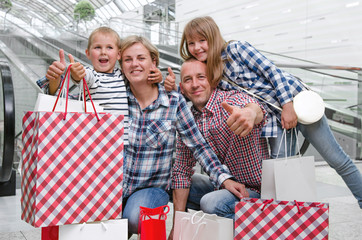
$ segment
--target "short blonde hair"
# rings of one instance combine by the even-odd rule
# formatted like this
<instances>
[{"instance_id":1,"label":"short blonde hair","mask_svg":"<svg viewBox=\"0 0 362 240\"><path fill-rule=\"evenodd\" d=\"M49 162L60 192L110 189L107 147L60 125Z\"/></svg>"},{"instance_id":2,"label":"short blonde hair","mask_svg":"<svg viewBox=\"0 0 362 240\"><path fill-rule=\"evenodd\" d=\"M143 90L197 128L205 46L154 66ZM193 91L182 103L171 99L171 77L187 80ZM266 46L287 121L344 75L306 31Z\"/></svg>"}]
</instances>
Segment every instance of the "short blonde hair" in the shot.
<instances>
[{"instance_id":1,"label":"short blonde hair","mask_svg":"<svg viewBox=\"0 0 362 240\"><path fill-rule=\"evenodd\" d=\"M119 62L122 67L122 55L124 51L133 45L137 43L141 43L150 53L151 58L156 64L156 68L159 64L159 52L156 46L155 46L146 38L142 36L132 35L123 39L121 48L120 53L121 51L121 58L119 61Z\"/></svg>"},{"instance_id":2,"label":"short blonde hair","mask_svg":"<svg viewBox=\"0 0 362 240\"><path fill-rule=\"evenodd\" d=\"M111 28L103 26L104 27L100 27L94 30L93 30L88 39L88 44L87 48L89 52L91 46L93 42L93 40L96 34L108 34L113 35L116 41L116 44L119 49L121 48L122 41L117 32Z\"/></svg>"}]
</instances>

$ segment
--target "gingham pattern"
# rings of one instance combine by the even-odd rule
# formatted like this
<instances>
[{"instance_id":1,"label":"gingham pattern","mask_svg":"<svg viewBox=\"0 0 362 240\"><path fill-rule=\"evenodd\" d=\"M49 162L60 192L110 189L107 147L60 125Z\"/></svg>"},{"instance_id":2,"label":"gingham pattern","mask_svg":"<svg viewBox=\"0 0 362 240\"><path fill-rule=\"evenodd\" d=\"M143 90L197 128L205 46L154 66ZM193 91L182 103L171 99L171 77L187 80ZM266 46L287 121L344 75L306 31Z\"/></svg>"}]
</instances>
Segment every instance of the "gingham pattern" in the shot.
<instances>
[{"instance_id":1,"label":"gingham pattern","mask_svg":"<svg viewBox=\"0 0 362 240\"><path fill-rule=\"evenodd\" d=\"M222 54L222 59L225 61L224 72L223 76L240 86L261 97L267 101L279 107L293 100L293 96L305 89L301 82L292 75L284 71L276 66L268 59L250 44L248 42L238 41L230 41ZM264 127L262 133L262 137L276 137L277 131L277 119L281 119L281 113L276 109L267 104L262 103L268 112L268 118L267 123ZM225 81L221 81L219 87L225 90L234 89L233 86Z\"/></svg>"},{"instance_id":2,"label":"gingham pattern","mask_svg":"<svg viewBox=\"0 0 362 240\"><path fill-rule=\"evenodd\" d=\"M281 201L273 201L270 203L266 203L268 200L244 198L235 205L235 240L243 239L328 239L328 227L329 205L325 203L299 202L299 213L295 202Z\"/></svg>"},{"instance_id":3,"label":"gingham pattern","mask_svg":"<svg viewBox=\"0 0 362 240\"><path fill-rule=\"evenodd\" d=\"M64 121L64 113L46 112L26 112L23 121L23 162L21 188L22 192L21 200L22 214L22 219L35 227L39 227L106 220L121 217L122 203L123 157L123 115L99 114L100 121L98 121L94 114L78 113L67 113Z\"/></svg>"},{"instance_id":4,"label":"gingham pattern","mask_svg":"<svg viewBox=\"0 0 362 240\"><path fill-rule=\"evenodd\" d=\"M246 187L258 192L260 192L261 178L261 160L269 158L269 155L265 139L260 137L260 132L266 118L264 114L264 120L253 129L247 136L243 137L234 134L227 125L226 122L230 114L220 106L222 102L226 102L231 105L243 107L250 103L257 102L247 95L236 91L223 91L219 89L215 89L212 93L208 102L201 112L192 107L191 109L198 127L204 138L218 157L221 163L227 166L237 182L243 183ZM192 172L187 172L187 166L193 166L196 161L192 154L191 150L180 139L178 135L175 169L178 164L181 173L191 179Z\"/></svg>"},{"instance_id":5,"label":"gingham pattern","mask_svg":"<svg viewBox=\"0 0 362 240\"><path fill-rule=\"evenodd\" d=\"M198 129L191 112L182 94L175 91L167 92L162 85L158 84L159 94L157 99L151 104L144 109L140 109L140 105L130 90L128 91L129 97L130 129L129 144L125 152L124 177L124 197L128 197L137 190L149 187L156 187L164 189L170 189L171 179L172 175L172 185L180 186L185 183L190 183L190 179L180 177L178 169L173 169L171 177L172 164L175 148L176 133L180 135L182 140L190 148L194 155L210 178L214 184L219 186L223 182L223 178L229 178L231 177L227 167L221 164L217 157L210 147L206 142ZM190 174L193 171L192 166L188 166Z\"/></svg>"}]
</instances>

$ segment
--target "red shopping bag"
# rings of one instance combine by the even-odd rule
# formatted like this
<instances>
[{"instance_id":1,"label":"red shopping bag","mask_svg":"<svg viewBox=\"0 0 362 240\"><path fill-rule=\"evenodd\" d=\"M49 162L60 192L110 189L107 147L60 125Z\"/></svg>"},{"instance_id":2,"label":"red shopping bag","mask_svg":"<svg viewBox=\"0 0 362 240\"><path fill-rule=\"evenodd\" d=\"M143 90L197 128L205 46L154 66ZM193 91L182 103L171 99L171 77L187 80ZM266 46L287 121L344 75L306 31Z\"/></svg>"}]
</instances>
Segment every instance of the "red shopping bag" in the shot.
<instances>
[{"instance_id":1,"label":"red shopping bag","mask_svg":"<svg viewBox=\"0 0 362 240\"><path fill-rule=\"evenodd\" d=\"M41 240L58 240L59 238L59 226L51 226L49 227L42 227L41 230Z\"/></svg>"},{"instance_id":2,"label":"red shopping bag","mask_svg":"<svg viewBox=\"0 0 362 240\"><path fill-rule=\"evenodd\" d=\"M139 230L139 239L142 240L166 240L166 224L167 214L170 210L169 206L168 205L164 205L156 208L151 209L153 208L140 207L140 219L138 228ZM165 208L167 209L165 212Z\"/></svg>"},{"instance_id":3,"label":"red shopping bag","mask_svg":"<svg viewBox=\"0 0 362 240\"><path fill-rule=\"evenodd\" d=\"M235 240L244 239L301 239L328 239L328 231L329 205L326 203L289 201L279 201L247 198L245 198L236 204L235 209Z\"/></svg>"},{"instance_id":4,"label":"red shopping bag","mask_svg":"<svg viewBox=\"0 0 362 240\"><path fill-rule=\"evenodd\" d=\"M123 115L99 114L95 113L39 112L26 112L23 119L23 152L21 191L22 189L21 203L22 213L21 218L35 227L51 226L113 219L121 217L122 203L123 157Z\"/></svg>"}]
</instances>

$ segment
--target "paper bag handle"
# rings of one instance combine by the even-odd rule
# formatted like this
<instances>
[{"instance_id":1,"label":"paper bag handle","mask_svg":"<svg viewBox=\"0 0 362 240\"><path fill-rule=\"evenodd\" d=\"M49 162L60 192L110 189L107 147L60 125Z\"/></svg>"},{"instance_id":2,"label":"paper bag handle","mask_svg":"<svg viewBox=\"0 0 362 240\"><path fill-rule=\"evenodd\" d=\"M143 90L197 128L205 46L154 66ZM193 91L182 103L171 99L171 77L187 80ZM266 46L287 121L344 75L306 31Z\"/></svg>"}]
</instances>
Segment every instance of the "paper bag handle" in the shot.
<instances>
[{"instance_id":1,"label":"paper bag handle","mask_svg":"<svg viewBox=\"0 0 362 240\"><path fill-rule=\"evenodd\" d=\"M279 156L280 150L283 143L283 138L284 140L285 156L285 160L287 160L287 144L286 129L283 129L283 133L282 135L281 142L280 142L277 154L277 156ZM297 132L296 128L293 128L292 132L291 133L291 142L293 138L293 129L295 134L296 135L297 149L300 149L299 144L298 135L297 137ZM301 155L299 151L298 152L299 157L301 157ZM290 151L291 153L292 144L290 146Z\"/></svg>"},{"instance_id":2,"label":"paper bag handle","mask_svg":"<svg viewBox=\"0 0 362 240\"><path fill-rule=\"evenodd\" d=\"M191 240L195 240L197 235L198 235L199 231L201 227L206 225L208 223L204 222L198 223L205 217L205 213L200 220L194 223L192 222L192 218L184 217L181 219L181 225L180 229L179 240L182 240L183 226L182 222L185 220L189 220L190 219L192 225L193 223L193 225L199 223L196 230ZM194 213L192 217L198 213L202 211L200 211L195 213Z\"/></svg>"},{"instance_id":3,"label":"paper bag handle","mask_svg":"<svg viewBox=\"0 0 362 240\"><path fill-rule=\"evenodd\" d=\"M64 85L65 81L67 81L66 94L66 102L65 109L64 119L65 121L67 112L68 104L69 92L70 74L70 69L72 65L73 64L70 64L67 69L65 74L64 79L60 88L61 90L58 94L54 106L52 110L52 112L54 112L60 96L62 92ZM95 106L91 97L89 89L85 80L85 78L82 79L83 85L83 99L85 108L85 112L87 111L86 108L86 97L85 90L87 90L87 92L94 110L94 112L96 116L98 121L100 120L97 113Z\"/></svg>"}]
</instances>

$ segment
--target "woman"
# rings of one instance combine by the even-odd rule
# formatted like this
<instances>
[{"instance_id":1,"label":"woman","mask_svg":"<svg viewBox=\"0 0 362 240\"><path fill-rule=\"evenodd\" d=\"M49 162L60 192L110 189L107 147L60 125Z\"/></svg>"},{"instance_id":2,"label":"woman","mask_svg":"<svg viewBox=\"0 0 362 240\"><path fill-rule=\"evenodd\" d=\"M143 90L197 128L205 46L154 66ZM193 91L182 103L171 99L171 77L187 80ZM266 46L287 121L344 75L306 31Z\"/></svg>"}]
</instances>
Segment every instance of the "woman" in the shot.
<instances>
[{"instance_id":1,"label":"woman","mask_svg":"<svg viewBox=\"0 0 362 240\"><path fill-rule=\"evenodd\" d=\"M157 48L146 39L139 36L129 36L122 41L120 66L126 78L128 95L130 122L129 131L129 145L125 150L124 173L124 187L123 218L127 218L129 223L129 232L137 234L139 217L139 206L153 208L166 205L169 200L171 181L171 172L172 158L175 148L176 130L180 135L182 140L191 150L216 187L222 184L230 191L237 193L224 182L230 182L231 177L227 168L221 164L201 135L183 96L176 91L166 92L163 86L159 84L151 84L147 83L147 77L152 67L156 67L159 62L159 54ZM193 166L187 166L188 176L179 175L175 184L180 188L187 188L190 184ZM178 174L176 170L173 174Z\"/></svg>"}]
</instances>

